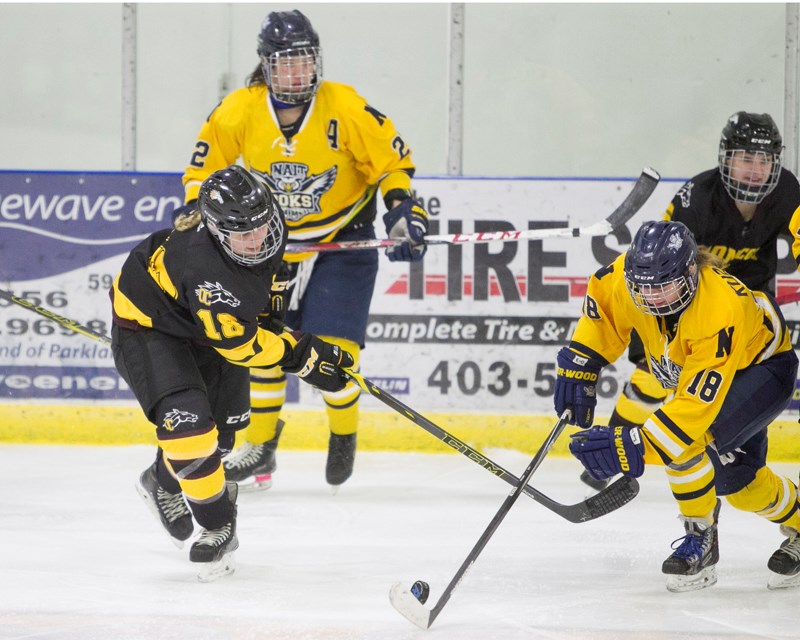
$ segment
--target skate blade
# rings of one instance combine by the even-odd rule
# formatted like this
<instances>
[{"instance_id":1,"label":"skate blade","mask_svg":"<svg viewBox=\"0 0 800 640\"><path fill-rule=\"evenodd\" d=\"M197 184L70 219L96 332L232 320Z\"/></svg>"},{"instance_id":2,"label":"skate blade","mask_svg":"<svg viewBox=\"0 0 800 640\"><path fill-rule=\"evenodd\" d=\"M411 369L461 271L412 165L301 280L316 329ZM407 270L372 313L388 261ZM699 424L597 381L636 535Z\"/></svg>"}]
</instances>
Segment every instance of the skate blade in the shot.
<instances>
[{"instance_id":1,"label":"skate blade","mask_svg":"<svg viewBox=\"0 0 800 640\"><path fill-rule=\"evenodd\" d=\"M252 476L244 480L237 482L240 491L247 493L261 491L271 488L272 484L272 474L264 474L262 475Z\"/></svg>"},{"instance_id":2,"label":"skate blade","mask_svg":"<svg viewBox=\"0 0 800 640\"><path fill-rule=\"evenodd\" d=\"M703 589L714 585L717 581L716 566L711 566L704 569L697 574L688 576L680 575L667 575L666 587L668 591L675 593L689 592Z\"/></svg>"},{"instance_id":3,"label":"skate blade","mask_svg":"<svg viewBox=\"0 0 800 640\"><path fill-rule=\"evenodd\" d=\"M770 574L767 585L767 589L774 590L786 589L800 586L800 572L790 576L770 572Z\"/></svg>"},{"instance_id":4,"label":"skate blade","mask_svg":"<svg viewBox=\"0 0 800 640\"><path fill-rule=\"evenodd\" d=\"M174 545L179 549L183 549L184 545L184 541L174 537L164 528L159 515L158 510L150 495L137 481L135 484L135 488L145 503L148 509L154 516L161 530L165 532Z\"/></svg>"},{"instance_id":5,"label":"skate blade","mask_svg":"<svg viewBox=\"0 0 800 640\"><path fill-rule=\"evenodd\" d=\"M198 581L202 583L209 583L227 575L233 574L235 570L235 560L233 552L228 552L222 556L219 560L212 562L204 563L197 576Z\"/></svg>"}]
</instances>

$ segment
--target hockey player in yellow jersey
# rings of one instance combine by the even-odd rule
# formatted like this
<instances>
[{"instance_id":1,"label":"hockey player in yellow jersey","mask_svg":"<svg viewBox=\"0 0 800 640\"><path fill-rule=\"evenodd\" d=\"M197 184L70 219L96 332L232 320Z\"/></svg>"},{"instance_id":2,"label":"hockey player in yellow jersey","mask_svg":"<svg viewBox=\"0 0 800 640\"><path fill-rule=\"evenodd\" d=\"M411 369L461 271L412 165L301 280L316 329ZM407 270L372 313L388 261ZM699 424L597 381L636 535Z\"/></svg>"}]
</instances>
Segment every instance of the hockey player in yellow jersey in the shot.
<instances>
[{"instance_id":1,"label":"hockey player in yellow jersey","mask_svg":"<svg viewBox=\"0 0 800 640\"><path fill-rule=\"evenodd\" d=\"M738 111L728 118L721 132L718 150L717 166L692 177L677 192L668 206L663 219L683 222L690 229L698 245L706 247L725 261L725 268L751 289L775 294L775 276L778 265L778 238L782 233L794 238L793 255L796 261L800 258L800 185L797 178L780 163L783 146L781 133L771 115ZM665 401L669 394L649 372L640 341L634 332L627 357L636 367L617 400L610 421L611 425L638 426ZM581 476L582 480L598 490L605 484L592 480L585 471Z\"/></svg>"},{"instance_id":2,"label":"hockey player in yellow jersey","mask_svg":"<svg viewBox=\"0 0 800 640\"><path fill-rule=\"evenodd\" d=\"M190 209L199 185L209 173L238 160L268 183L285 212L289 243L300 241L356 240L374 238L379 192L388 210L383 218L388 236L405 240L386 252L390 260L412 261L421 259L425 252L424 236L428 228L427 212L412 199L411 180L415 170L410 149L389 118L367 103L352 87L323 80L320 38L305 15L296 10L269 13L261 26L257 50L260 62L247 79L247 85L224 98L203 124L183 179L187 205ZM366 326L379 260L375 251L345 251L285 255L289 271L276 283L286 299L285 324L321 336L352 354L357 362L365 341ZM275 467L275 451L283 424L279 417L285 399L286 379L280 368L251 374L252 420L241 446L225 460L226 474L245 488L269 488ZM326 471L327 482L336 488L352 474L356 445L360 389L352 383L338 393L323 392L330 430Z\"/></svg>"},{"instance_id":3,"label":"hockey player in yellow jersey","mask_svg":"<svg viewBox=\"0 0 800 640\"><path fill-rule=\"evenodd\" d=\"M636 234L628 251L590 277L581 317L568 346L559 350L554 402L558 414L571 407L575 424L587 430L573 434L570 449L593 478L602 480L620 473L638 478L648 465L663 465L687 533L662 565L670 591L688 591L707 587L717 582L719 495L736 508L756 514L779 525L787 539L768 561L770 589L800 585L800 516L797 487L790 479L776 475L766 464L768 426L788 404L793 391L798 364L779 308L767 294L752 291L720 267L717 257L697 247L691 232L681 222L646 222ZM672 391L672 397L640 426L592 426L596 397L596 382L602 367L620 358L628 345L633 329L641 336L648 366L664 388Z\"/></svg>"}]
</instances>

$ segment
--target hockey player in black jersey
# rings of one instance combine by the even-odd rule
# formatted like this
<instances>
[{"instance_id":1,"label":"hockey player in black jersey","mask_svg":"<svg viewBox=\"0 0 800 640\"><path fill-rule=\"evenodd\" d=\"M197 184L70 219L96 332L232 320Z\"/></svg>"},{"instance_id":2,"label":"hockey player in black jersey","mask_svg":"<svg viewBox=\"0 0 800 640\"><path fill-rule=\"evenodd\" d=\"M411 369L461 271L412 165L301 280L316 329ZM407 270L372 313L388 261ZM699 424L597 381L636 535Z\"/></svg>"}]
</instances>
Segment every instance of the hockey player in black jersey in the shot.
<instances>
[{"instance_id":1,"label":"hockey player in black jersey","mask_svg":"<svg viewBox=\"0 0 800 640\"><path fill-rule=\"evenodd\" d=\"M287 235L283 212L264 182L240 166L233 165L210 174L199 190L196 213L184 218L177 228L155 232L132 249L111 289L113 312L112 347L116 366L137 397L148 419L155 425L159 447L155 462L142 473L136 487L179 547L193 535L193 517L202 528L190 551L190 561L205 564L199 578L206 581L234 571L231 553L239 546L236 534L236 482L226 482L221 459L233 446L235 432L249 424L249 367L280 367L322 390L336 392L347 384L339 367L352 367L353 360L349 353L310 334L284 332L279 335L268 329L272 278L281 263Z\"/></svg>"},{"instance_id":2,"label":"hockey player in black jersey","mask_svg":"<svg viewBox=\"0 0 800 640\"><path fill-rule=\"evenodd\" d=\"M740 111L730 116L722 131L718 155L718 166L694 176L680 188L667 208L664 219L681 222L689 228L698 243L723 260L726 270L752 289L774 295L777 264L777 241L779 234L792 237L794 259L800 263L800 188L796 177L781 165L782 137L771 115ZM640 426L669 396L650 372L644 358L644 351L638 336L633 333L628 359L637 366L619 397L610 420L611 425ZM584 472L581 477L585 483L598 490L607 483L594 481Z\"/></svg>"}]
</instances>

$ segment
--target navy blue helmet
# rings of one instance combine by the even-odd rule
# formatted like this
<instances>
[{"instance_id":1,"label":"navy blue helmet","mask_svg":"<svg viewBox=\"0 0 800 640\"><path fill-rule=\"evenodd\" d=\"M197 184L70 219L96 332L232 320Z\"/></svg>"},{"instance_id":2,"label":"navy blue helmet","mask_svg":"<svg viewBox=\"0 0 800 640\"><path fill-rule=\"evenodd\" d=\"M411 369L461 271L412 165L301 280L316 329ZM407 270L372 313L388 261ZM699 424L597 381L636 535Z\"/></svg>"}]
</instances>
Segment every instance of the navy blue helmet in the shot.
<instances>
[{"instance_id":1,"label":"navy blue helmet","mask_svg":"<svg viewBox=\"0 0 800 640\"><path fill-rule=\"evenodd\" d=\"M758 204L777 186L781 167L782 137L772 117L768 114L758 114L741 111L731 115L722 131L719 150L719 167L723 182L729 195L738 202Z\"/></svg>"},{"instance_id":2,"label":"navy blue helmet","mask_svg":"<svg viewBox=\"0 0 800 640\"><path fill-rule=\"evenodd\" d=\"M322 81L322 56L319 37L307 17L298 10L269 13L262 24L258 39L257 51L260 58L265 81L273 97L287 105L297 105L309 102L314 96Z\"/></svg>"},{"instance_id":3,"label":"navy blue helmet","mask_svg":"<svg viewBox=\"0 0 800 640\"><path fill-rule=\"evenodd\" d=\"M286 233L283 213L269 189L263 181L239 165L232 165L210 175L201 185L198 195L198 206L203 220L209 231L231 258L238 263L247 266L259 265L285 249Z\"/></svg>"},{"instance_id":4,"label":"navy blue helmet","mask_svg":"<svg viewBox=\"0 0 800 640\"><path fill-rule=\"evenodd\" d=\"M691 231L682 222L645 222L637 232L625 256L624 269L626 285L635 305L642 311L650 315L663 316L679 312L686 308L694 296L699 278L697 263L697 246Z\"/></svg>"}]
</instances>

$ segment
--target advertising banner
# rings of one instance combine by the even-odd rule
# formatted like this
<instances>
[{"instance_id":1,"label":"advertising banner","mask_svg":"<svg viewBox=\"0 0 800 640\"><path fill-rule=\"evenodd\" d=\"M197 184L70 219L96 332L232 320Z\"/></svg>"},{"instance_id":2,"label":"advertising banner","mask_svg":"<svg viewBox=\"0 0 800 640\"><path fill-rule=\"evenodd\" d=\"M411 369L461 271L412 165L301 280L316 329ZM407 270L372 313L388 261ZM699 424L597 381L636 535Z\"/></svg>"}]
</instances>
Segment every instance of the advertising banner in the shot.
<instances>
[{"instance_id":1,"label":"advertising banner","mask_svg":"<svg viewBox=\"0 0 800 640\"><path fill-rule=\"evenodd\" d=\"M391 263L382 257L361 365L363 374L419 411L551 414L556 352L568 339L578 318L588 276L623 252L641 222L660 218L682 180L663 180L644 208L627 224L608 236L431 246L421 263ZM0 172L0 287L106 335L110 329L109 288L129 250L148 233L171 225L173 209L182 203L182 188L178 174L110 174ZM430 213L431 233L453 234L487 231L585 226L601 221L624 200L635 180L422 178L414 180L416 195ZM0 400L68 399L75 402L133 401L129 390L116 373L108 346L71 332L18 306L0 299ZM624 357L604 370L598 388L600 413L609 413L614 399L633 368ZM781 239L779 295L800 286L787 241ZM314 391L292 378L289 401L300 407L320 407ZM800 340L800 314L794 305L785 308L795 346ZM381 221L377 221L377 236L386 236Z\"/></svg>"}]
</instances>

